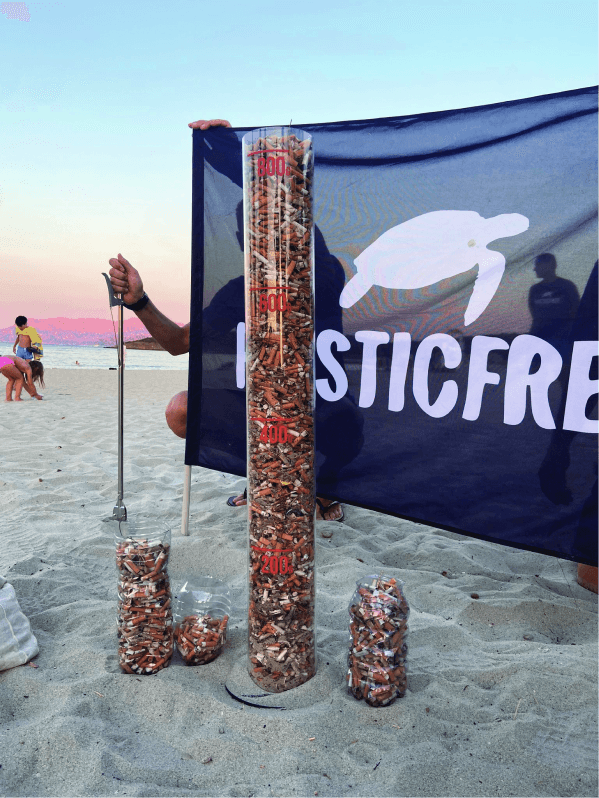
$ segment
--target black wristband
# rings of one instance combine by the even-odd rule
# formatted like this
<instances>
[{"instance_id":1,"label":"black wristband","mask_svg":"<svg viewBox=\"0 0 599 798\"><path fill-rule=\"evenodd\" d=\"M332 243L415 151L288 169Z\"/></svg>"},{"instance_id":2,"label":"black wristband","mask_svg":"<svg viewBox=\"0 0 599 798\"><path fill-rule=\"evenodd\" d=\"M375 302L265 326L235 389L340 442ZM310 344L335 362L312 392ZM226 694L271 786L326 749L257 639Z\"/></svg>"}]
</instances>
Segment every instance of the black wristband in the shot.
<instances>
[{"instance_id":1,"label":"black wristband","mask_svg":"<svg viewBox=\"0 0 599 798\"><path fill-rule=\"evenodd\" d=\"M127 304L123 302L123 306L128 309L134 311L140 311L146 306L149 301L148 295L144 292L143 296L136 302L132 304Z\"/></svg>"}]
</instances>

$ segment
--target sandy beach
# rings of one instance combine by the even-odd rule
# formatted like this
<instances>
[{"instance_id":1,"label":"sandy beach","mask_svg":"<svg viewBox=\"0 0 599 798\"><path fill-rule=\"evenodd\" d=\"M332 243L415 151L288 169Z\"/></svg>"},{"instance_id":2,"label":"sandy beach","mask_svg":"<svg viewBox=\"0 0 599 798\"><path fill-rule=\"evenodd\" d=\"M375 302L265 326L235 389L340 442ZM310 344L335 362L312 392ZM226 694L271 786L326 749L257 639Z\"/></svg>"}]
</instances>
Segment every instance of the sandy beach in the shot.
<instances>
[{"instance_id":1,"label":"sandy beach","mask_svg":"<svg viewBox=\"0 0 599 798\"><path fill-rule=\"evenodd\" d=\"M193 468L189 538L180 536L185 444L167 429L163 410L172 395L188 387L185 371L131 371L125 376L125 503L131 517L170 523L173 533L169 572L174 591L193 574L213 575L229 583L233 601L229 637L222 655L212 663L188 668L177 653L168 668L146 678L123 674L118 667L116 629L117 579L111 515L117 494L117 372L47 369L44 402L3 403L0 412L3 514L0 572L12 585L41 648L31 665L0 672L0 796L597 796L597 596L576 584L576 563L485 542L347 505L344 523L317 522L317 677L296 706L282 710L257 708L237 702L225 689L228 678L247 661L246 512L226 506L226 497L242 490L245 480L208 469ZM350 600L359 577L382 572L403 580L410 608L407 693L388 708L373 708L347 694L345 684Z\"/></svg>"}]
</instances>

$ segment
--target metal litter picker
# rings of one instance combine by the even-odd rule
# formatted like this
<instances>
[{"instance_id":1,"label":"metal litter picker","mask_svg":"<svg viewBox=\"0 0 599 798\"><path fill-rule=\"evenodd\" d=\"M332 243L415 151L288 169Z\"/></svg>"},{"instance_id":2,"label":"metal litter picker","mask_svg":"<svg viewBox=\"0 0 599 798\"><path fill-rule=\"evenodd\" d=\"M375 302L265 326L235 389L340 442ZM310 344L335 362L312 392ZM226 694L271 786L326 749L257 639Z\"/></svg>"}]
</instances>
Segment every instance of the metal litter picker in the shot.
<instances>
[{"instance_id":1,"label":"metal litter picker","mask_svg":"<svg viewBox=\"0 0 599 798\"><path fill-rule=\"evenodd\" d=\"M118 306L118 338L117 342L118 360L118 493L111 520L120 521L127 521L127 511L123 499L123 438L124 364L123 317L123 302L122 297L115 295L109 278L106 273L102 273L106 280L109 294L110 308Z\"/></svg>"}]
</instances>

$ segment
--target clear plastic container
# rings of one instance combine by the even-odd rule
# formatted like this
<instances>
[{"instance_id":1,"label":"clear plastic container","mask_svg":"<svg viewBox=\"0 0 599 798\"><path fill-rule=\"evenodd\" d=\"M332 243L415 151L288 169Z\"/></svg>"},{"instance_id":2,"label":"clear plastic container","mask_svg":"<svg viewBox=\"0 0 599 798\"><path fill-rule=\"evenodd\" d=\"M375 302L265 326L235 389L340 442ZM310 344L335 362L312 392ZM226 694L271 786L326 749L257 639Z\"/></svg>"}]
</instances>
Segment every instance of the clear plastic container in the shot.
<instances>
[{"instance_id":1,"label":"clear plastic container","mask_svg":"<svg viewBox=\"0 0 599 798\"><path fill-rule=\"evenodd\" d=\"M409 608L403 592L403 582L382 574L369 576L358 581L356 590L350 602L350 639L347 679L348 691L358 699L363 699L372 706L386 706L405 694L407 682L406 671L407 641Z\"/></svg>"},{"instance_id":2,"label":"clear plastic container","mask_svg":"<svg viewBox=\"0 0 599 798\"><path fill-rule=\"evenodd\" d=\"M115 534L116 560L119 577L118 582L118 603L117 624L119 665L125 673L154 674L169 664L173 651L173 634L170 584L167 569L171 536L170 530L157 523L134 523L121 522Z\"/></svg>"},{"instance_id":3,"label":"clear plastic container","mask_svg":"<svg viewBox=\"0 0 599 798\"><path fill-rule=\"evenodd\" d=\"M261 128L243 136L244 196L247 421L248 425L249 600L249 674L261 688L279 693L302 684L315 674L314 616L314 521L315 499L314 452L314 246L312 201L313 157L311 136L295 128Z\"/></svg>"},{"instance_id":4,"label":"clear plastic container","mask_svg":"<svg viewBox=\"0 0 599 798\"><path fill-rule=\"evenodd\" d=\"M204 664L213 660L220 654L226 641L227 626L231 610L230 591L225 583L213 577L207 576L199 576L185 582L173 599L174 636L177 647L186 664L191 665Z\"/></svg>"}]
</instances>

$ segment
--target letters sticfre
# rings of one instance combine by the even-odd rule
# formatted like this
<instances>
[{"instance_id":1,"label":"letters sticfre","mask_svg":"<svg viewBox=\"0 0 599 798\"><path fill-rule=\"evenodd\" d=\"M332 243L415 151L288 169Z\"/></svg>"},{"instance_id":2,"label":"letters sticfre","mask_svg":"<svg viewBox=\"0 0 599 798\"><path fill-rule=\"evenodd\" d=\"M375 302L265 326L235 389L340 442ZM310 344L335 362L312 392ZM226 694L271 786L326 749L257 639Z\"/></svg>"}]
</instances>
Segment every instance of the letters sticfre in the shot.
<instances>
[{"instance_id":1,"label":"letters sticfre","mask_svg":"<svg viewBox=\"0 0 599 798\"><path fill-rule=\"evenodd\" d=\"M479 417L486 385L500 385L501 375L488 369L488 356L493 351L508 350L504 390L504 424L519 425L524 418L529 400L534 420L538 426L547 429L555 429L555 421L549 405L548 394L550 385L557 380L563 368L562 357L552 345L537 336L524 334L516 337L511 346L501 338L486 336L475 336L472 341L465 401L462 418L475 422ZM430 405L428 394L428 378L431 356L435 347L442 351L446 369L456 368L462 360L462 352L459 344L451 335L435 334L421 340L415 354L412 389L416 402L427 415L438 418L448 415L456 405L458 397L458 384L450 378L446 381L436 401ZM598 343L593 340L574 343L565 407L563 429L594 434L598 431L598 421L586 418L586 406L589 398L598 392L598 381L589 377L592 360L597 354ZM346 395L349 386L346 373L332 351L350 351L351 341L337 330L323 330L318 337L316 351L322 365L328 370L330 377L316 380L316 389L323 400L334 403ZM360 390L358 402L360 407L370 407L375 399L377 387L377 348L391 339L387 332L365 330L357 332L354 338L363 345ZM407 332L394 333L389 389L388 407L391 412L400 412L403 408L411 340ZM244 388L244 326L241 322L238 326L237 367L237 388ZM531 363L536 355L540 356L541 366L531 374Z\"/></svg>"}]
</instances>

